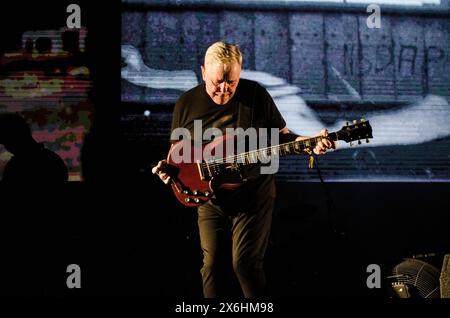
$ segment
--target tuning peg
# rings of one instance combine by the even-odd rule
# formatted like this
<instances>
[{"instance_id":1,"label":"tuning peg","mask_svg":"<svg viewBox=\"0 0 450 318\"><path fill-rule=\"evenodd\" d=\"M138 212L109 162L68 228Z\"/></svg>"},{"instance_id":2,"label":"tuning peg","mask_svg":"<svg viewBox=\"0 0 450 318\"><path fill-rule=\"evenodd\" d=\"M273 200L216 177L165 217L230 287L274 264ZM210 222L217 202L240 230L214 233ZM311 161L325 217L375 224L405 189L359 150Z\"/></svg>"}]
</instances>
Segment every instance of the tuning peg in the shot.
<instances>
[{"instance_id":1,"label":"tuning peg","mask_svg":"<svg viewBox=\"0 0 450 318\"><path fill-rule=\"evenodd\" d=\"M353 124L356 124L357 122L357 120L353 120Z\"/></svg>"},{"instance_id":2,"label":"tuning peg","mask_svg":"<svg viewBox=\"0 0 450 318\"><path fill-rule=\"evenodd\" d=\"M369 143L369 139L367 137L366 139L366 143Z\"/></svg>"},{"instance_id":3,"label":"tuning peg","mask_svg":"<svg viewBox=\"0 0 450 318\"><path fill-rule=\"evenodd\" d=\"M349 145L351 148L353 146L352 142L350 142Z\"/></svg>"},{"instance_id":4,"label":"tuning peg","mask_svg":"<svg viewBox=\"0 0 450 318\"><path fill-rule=\"evenodd\" d=\"M345 126L349 126L349 122L347 120Z\"/></svg>"},{"instance_id":5,"label":"tuning peg","mask_svg":"<svg viewBox=\"0 0 450 318\"><path fill-rule=\"evenodd\" d=\"M360 145L361 144L361 140L358 140L358 144Z\"/></svg>"}]
</instances>

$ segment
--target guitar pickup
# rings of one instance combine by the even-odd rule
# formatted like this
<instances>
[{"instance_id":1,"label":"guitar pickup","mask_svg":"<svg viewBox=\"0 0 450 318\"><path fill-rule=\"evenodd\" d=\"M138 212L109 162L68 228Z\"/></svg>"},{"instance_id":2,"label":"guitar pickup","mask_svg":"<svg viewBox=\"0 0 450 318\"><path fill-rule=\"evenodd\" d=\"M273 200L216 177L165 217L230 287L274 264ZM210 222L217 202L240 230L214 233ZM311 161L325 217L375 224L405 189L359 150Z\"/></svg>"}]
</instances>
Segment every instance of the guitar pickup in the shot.
<instances>
[{"instance_id":1,"label":"guitar pickup","mask_svg":"<svg viewBox=\"0 0 450 318\"><path fill-rule=\"evenodd\" d=\"M199 160L197 160L197 166L199 173L200 178L202 181L206 180L206 179L202 165L202 162Z\"/></svg>"}]
</instances>

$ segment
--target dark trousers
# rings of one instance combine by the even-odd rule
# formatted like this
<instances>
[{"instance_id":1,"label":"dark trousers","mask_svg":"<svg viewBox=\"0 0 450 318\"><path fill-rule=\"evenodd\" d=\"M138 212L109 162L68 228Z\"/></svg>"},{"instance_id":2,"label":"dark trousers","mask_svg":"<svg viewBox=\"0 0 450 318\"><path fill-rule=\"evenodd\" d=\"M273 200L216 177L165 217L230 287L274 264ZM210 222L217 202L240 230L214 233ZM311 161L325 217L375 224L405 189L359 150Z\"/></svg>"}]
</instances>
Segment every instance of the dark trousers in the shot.
<instances>
[{"instance_id":1,"label":"dark trousers","mask_svg":"<svg viewBox=\"0 0 450 318\"><path fill-rule=\"evenodd\" d=\"M210 298L224 296L224 281L227 277L226 271L230 264L229 257L231 242L231 264L245 297L255 297L264 295L266 281L263 266L264 256L269 239L274 201L274 197L266 197L259 200L244 210L225 208L210 201L198 208L198 221L201 245L203 252L203 266L201 270L204 297Z\"/></svg>"}]
</instances>

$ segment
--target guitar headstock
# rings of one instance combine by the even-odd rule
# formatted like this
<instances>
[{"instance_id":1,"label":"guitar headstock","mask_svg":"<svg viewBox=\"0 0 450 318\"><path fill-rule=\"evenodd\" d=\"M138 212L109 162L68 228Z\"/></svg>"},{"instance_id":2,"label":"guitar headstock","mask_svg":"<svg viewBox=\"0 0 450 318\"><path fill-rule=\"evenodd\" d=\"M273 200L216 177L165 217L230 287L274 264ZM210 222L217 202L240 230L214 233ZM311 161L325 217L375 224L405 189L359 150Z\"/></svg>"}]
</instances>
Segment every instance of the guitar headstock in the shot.
<instances>
[{"instance_id":1,"label":"guitar headstock","mask_svg":"<svg viewBox=\"0 0 450 318\"><path fill-rule=\"evenodd\" d=\"M372 133L372 128L369 122L364 119L358 121L354 120L352 124L347 123L344 127L336 133L338 138L338 140L342 140L348 143L352 146L352 141L358 141L358 144L361 144L361 140L365 139L367 144L369 143L369 139L373 138Z\"/></svg>"}]
</instances>

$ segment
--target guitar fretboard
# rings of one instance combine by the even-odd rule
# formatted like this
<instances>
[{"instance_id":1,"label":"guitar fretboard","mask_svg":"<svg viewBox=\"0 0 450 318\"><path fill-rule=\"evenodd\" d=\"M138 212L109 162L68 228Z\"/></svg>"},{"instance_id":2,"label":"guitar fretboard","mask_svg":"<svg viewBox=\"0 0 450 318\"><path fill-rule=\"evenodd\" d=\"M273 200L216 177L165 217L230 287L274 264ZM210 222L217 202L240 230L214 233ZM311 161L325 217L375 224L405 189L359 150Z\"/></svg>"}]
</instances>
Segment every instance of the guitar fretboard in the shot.
<instances>
[{"instance_id":1,"label":"guitar fretboard","mask_svg":"<svg viewBox=\"0 0 450 318\"><path fill-rule=\"evenodd\" d=\"M240 154L212 160L202 163L209 170L217 165L237 163L245 165L261 162L266 162L275 157L293 154L297 154L305 152L305 150L314 148L317 144L320 141L325 137L319 136L302 140L294 141L246 152ZM337 133L330 133L327 138L334 141L338 140L338 136Z\"/></svg>"},{"instance_id":2,"label":"guitar fretboard","mask_svg":"<svg viewBox=\"0 0 450 318\"><path fill-rule=\"evenodd\" d=\"M201 178L211 177L222 173L226 168L237 169L242 165L258 163L267 163L274 158L286 155L304 153L307 149L311 150L325 137L319 136L290 142L250 151L217 159L208 160L203 162L197 162ZM333 141L343 140L350 143L356 139L360 145L362 139L366 139L366 142L369 142L369 138L372 138L372 128L368 121L362 120L360 122L354 121L353 125L347 125L337 132L329 133L326 138Z\"/></svg>"}]
</instances>

